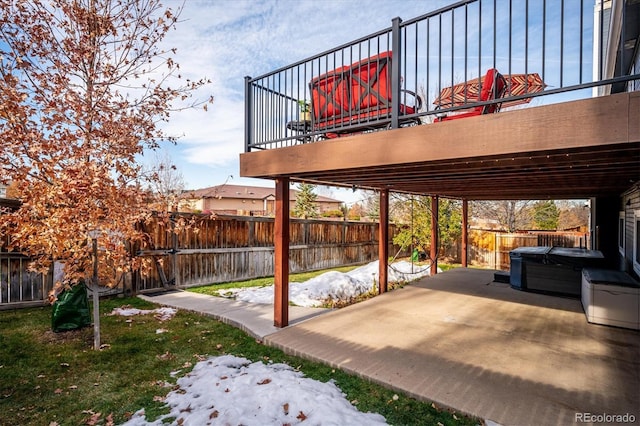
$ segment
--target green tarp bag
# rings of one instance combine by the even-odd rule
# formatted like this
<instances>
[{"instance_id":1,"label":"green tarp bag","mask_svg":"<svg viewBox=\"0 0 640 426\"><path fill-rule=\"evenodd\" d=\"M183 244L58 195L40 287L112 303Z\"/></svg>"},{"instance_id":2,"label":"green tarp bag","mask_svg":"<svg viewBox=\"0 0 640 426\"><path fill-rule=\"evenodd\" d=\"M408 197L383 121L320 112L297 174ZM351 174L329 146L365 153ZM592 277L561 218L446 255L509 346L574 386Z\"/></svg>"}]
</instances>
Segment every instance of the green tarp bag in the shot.
<instances>
[{"instance_id":1,"label":"green tarp bag","mask_svg":"<svg viewBox=\"0 0 640 426\"><path fill-rule=\"evenodd\" d=\"M417 249L414 249L412 253L411 260L411 261L415 262L418 262L419 260L419 253Z\"/></svg>"},{"instance_id":2,"label":"green tarp bag","mask_svg":"<svg viewBox=\"0 0 640 426\"><path fill-rule=\"evenodd\" d=\"M53 305L52 318L52 328L54 332L68 331L84 327L91 324L91 319L87 291L85 284L83 282L63 291Z\"/></svg>"}]
</instances>

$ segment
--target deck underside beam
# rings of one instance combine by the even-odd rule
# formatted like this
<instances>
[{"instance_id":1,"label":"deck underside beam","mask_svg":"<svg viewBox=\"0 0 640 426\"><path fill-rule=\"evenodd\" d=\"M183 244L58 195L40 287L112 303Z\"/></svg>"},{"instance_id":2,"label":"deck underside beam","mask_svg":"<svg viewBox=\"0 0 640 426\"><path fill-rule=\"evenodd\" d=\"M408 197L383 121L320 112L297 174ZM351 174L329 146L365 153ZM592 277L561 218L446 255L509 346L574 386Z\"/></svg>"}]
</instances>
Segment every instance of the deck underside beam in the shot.
<instances>
[{"instance_id":1,"label":"deck underside beam","mask_svg":"<svg viewBox=\"0 0 640 426\"><path fill-rule=\"evenodd\" d=\"M469 199L581 198L619 194L640 177L640 91L530 108L445 122L364 134L277 149L241 154L240 165L242 177L273 178L281 176L318 183L388 190L392 192L399 192Z\"/></svg>"}]
</instances>

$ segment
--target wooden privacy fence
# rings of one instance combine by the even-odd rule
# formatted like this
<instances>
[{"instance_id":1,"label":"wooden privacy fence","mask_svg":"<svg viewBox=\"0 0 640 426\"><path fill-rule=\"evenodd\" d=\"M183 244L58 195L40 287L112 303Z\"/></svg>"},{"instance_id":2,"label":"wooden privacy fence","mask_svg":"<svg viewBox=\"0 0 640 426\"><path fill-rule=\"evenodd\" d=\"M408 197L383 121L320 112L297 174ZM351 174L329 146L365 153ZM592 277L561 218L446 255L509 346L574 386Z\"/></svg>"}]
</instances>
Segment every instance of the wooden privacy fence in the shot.
<instances>
[{"instance_id":1,"label":"wooden privacy fence","mask_svg":"<svg viewBox=\"0 0 640 426\"><path fill-rule=\"evenodd\" d=\"M179 286L184 287L241 280L273 275L274 261L274 219L263 217L231 216L216 216L188 214L175 215L167 227L158 219L142 226L149 237L146 246L135 249L136 255L152 259L153 268L145 275L138 272L122 280L120 286L109 294L122 293L129 294ZM371 222L353 222L292 219L290 227L290 272L299 272L366 263L378 259L378 224ZM28 271L29 258L18 253L4 251L0 246L0 309L6 309L42 305L52 287L53 273L43 275ZM174 233L173 228L178 220L192 221L192 226ZM390 224L390 236L395 235L396 227ZM390 251L396 247L390 246Z\"/></svg>"},{"instance_id":2,"label":"wooden privacy fence","mask_svg":"<svg viewBox=\"0 0 640 426\"><path fill-rule=\"evenodd\" d=\"M138 273L126 278L116 291L128 294L151 291L178 286L183 287L242 280L273 275L274 259L273 237L274 233L274 219L262 217L190 215L180 214L173 218L192 221L194 226L174 233L175 220L167 227L157 220L143 226L149 237L147 245L136 249L137 255L152 259L153 268L145 275ZM378 223L291 219L290 229L290 272L299 272L366 263L378 259ZM582 233L541 233L537 232L510 234L471 230L468 244L470 264L495 269L509 270L509 252L517 247L536 246L587 247L587 235ZM18 253L3 251L0 246L0 309L43 305L52 286L53 273L41 274L27 271L29 258ZM392 245L391 241L400 228L392 224L389 229L390 241L389 253L395 253L400 249ZM447 256L453 258L456 254L452 253ZM405 257L409 252L399 254Z\"/></svg>"},{"instance_id":3,"label":"wooden privacy fence","mask_svg":"<svg viewBox=\"0 0 640 426\"><path fill-rule=\"evenodd\" d=\"M48 294L52 287L52 274L41 274L29 271L27 267L30 259L20 253L2 251L0 247L0 309L4 309L18 307L41 306L46 299Z\"/></svg>"},{"instance_id":4,"label":"wooden privacy fence","mask_svg":"<svg viewBox=\"0 0 640 426\"><path fill-rule=\"evenodd\" d=\"M151 258L155 267L147 275L137 274L134 280L134 292L145 292L173 286L185 287L249 279L274 275L274 219L265 217L187 215L174 216L174 222L178 220L194 220L194 225L188 229L176 233L159 221L144 225L144 229L151 237L152 243L138 251L138 255ZM290 230L290 269L292 273L367 263L378 259L378 223L291 219ZM390 224L390 236L395 235L396 227ZM395 248L390 242L390 251Z\"/></svg>"},{"instance_id":5,"label":"wooden privacy fence","mask_svg":"<svg viewBox=\"0 0 640 426\"><path fill-rule=\"evenodd\" d=\"M469 234L469 264L500 270L510 270L510 251L520 247L550 246L571 248L576 247L588 248L588 234L576 232L543 232L533 231L525 233L503 233L492 231L471 230Z\"/></svg>"}]
</instances>

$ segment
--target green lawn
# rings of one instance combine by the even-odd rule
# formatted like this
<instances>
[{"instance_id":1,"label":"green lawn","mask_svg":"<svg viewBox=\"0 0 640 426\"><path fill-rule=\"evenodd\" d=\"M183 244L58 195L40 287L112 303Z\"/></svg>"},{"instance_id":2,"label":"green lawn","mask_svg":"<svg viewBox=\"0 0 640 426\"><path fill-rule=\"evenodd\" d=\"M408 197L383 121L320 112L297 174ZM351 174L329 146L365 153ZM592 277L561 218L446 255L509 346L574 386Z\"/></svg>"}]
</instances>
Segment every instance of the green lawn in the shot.
<instances>
[{"instance_id":1,"label":"green lawn","mask_svg":"<svg viewBox=\"0 0 640 426\"><path fill-rule=\"evenodd\" d=\"M321 364L286 355L279 350L265 346L238 329L198 314L180 311L172 320L162 323L150 316L125 317L107 315L113 308L128 305L143 309L152 309L158 306L136 298L101 300L102 343L109 345L100 351L93 351L93 331L91 327L64 333L51 333L51 308L47 307L0 312L0 425L48 425L55 421L61 425L85 425L94 414L99 413L97 424L107 424L106 417L111 415L116 425L143 407L150 418L166 412L161 402L154 402L154 398L166 395L171 389L161 385L167 381L175 383L169 372L179 370L184 374L202 357L229 354L246 357L251 360L271 360L297 367L308 377L323 381L334 379L350 401L357 400L359 410L381 413L391 425L478 424L476 420L435 409L432 405L400 395L399 400L392 399L395 392ZM156 334L158 328L166 328L168 333Z\"/></svg>"},{"instance_id":2,"label":"green lawn","mask_svg":"<svg viewBox=\"0 0 640 426\"><path fill-rule=\"evenodd\" d=\"M438 268L439 268L444 272L445 272L452 269L461 267L461 264L444 264L438 263Z\"/></svg>"}]
</instances>

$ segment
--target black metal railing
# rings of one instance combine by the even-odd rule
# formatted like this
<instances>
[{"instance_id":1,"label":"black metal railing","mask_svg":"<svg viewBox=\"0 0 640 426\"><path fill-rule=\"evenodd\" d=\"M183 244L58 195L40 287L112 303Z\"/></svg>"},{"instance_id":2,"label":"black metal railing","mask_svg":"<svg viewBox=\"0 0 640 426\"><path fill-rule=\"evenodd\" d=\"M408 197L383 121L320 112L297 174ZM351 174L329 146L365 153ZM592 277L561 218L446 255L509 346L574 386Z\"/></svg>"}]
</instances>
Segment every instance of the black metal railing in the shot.
<instances>
[{"instance_id":1,"label":"black metal railing","mask_svg":"<svg viewBox=\"0 0 640 426\"><path fill-rule=\"evenodd\" d=\"M608 42L611 16L624 22L628 7L623 5L617 12L602 0L466 0L404 22L399 18L393 19L391 27L255 78L245 77L245 151L279 148L362 132L375 131L450 119L462 110L471 115L518 107L554 103L608 93L617 85L637 87L640 76L637 64L628 66L623 47ZM631 25L618 26L621 41L633 38L624 33ZM609 49L619 49L618 55L609 55ZM504 76L504 83L498 87L498 75ZM622 66L610 66L612 57Z\"/></svg>"}]
</instances>

